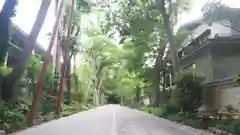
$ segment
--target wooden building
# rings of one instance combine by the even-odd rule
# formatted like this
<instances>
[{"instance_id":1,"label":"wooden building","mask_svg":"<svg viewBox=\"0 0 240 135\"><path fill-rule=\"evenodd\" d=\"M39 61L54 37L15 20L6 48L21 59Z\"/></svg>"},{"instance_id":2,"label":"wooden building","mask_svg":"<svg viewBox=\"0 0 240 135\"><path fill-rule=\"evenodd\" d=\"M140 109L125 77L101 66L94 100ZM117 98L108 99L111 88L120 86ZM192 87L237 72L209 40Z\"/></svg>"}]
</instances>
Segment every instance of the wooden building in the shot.
<instances>
[{"instance_id":1,"label":"wooden building","mask_svg":"<svg viewBox=\"0 0 240 135\"><path fill-rule=\"evenodd\" d=\"M15 61L17 61L19 57L20 55L21 57L22 51L23 46L27 45L27 43L29 39L28 40L28 35L22 30L17 26L13 24L11 29L12 35L10 43L11 44L8 50L8 57L7 64L10 68L11 67L14 65ZM39 54L44 55L45 51L43 47L40 44L36 43L34 48L34 52Z\"/></svg>"}]
</instances>

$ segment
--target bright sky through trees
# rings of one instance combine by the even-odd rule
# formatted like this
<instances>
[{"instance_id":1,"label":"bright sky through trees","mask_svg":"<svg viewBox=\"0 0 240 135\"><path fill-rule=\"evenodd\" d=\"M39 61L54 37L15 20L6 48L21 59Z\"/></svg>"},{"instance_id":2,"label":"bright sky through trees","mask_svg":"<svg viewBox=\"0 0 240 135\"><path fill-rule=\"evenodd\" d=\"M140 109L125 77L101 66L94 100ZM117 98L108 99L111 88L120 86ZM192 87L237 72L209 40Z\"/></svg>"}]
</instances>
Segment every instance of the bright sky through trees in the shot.
<instances>
[{"instance_id":1,"label":"bright sky through trees","mask_svg":"<svg viewBox=\"0 0 240 135\"><path fill-rule=\"evenodd\" d=\"M29 33L32 27L34 22L39 8L41 3L41 0L19 0L19 4L17 8L17 16L13 19L14 23L24 30L27 33ZM52 1L52 3L48 12L48 14L46 20L38 38L38 42L45 48L47 47L48 43L48 38L46 34L50 32L51 32L52 28L54 24L55 19L54 12L54 1ZM179 26L190 21L197 19L201 16L201 9L206 2L212 0L194 0L193 6L191 11L188 13L181 15L179 22ZM240 1L238 0L222 0L223 3L235 8L239 7L240 9ZM0 8L1 8L5 0L0 0Z\"/></svg>"}]
</instances>

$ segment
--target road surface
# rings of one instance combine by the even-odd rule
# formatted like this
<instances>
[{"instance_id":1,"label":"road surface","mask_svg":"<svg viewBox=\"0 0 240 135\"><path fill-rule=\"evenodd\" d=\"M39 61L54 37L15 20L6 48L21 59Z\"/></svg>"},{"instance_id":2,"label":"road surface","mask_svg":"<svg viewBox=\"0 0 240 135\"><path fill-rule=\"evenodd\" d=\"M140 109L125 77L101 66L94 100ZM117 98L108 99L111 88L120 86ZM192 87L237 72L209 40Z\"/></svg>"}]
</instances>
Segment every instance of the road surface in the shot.
<instances>
[{"instance_id":1,"label":"road surface","mask_svg":"<svg viewBox=\"0 0 240 135\"><path fill-rule=\"evenodd\" d=\"M125 107L118 105L106 105L98 108L76 114L56 120L37 126L19 132L11 135L202 135L194 130L186 129L179 125L164 119L159 118L146 113Z\"/></svg>"}]
</instances>

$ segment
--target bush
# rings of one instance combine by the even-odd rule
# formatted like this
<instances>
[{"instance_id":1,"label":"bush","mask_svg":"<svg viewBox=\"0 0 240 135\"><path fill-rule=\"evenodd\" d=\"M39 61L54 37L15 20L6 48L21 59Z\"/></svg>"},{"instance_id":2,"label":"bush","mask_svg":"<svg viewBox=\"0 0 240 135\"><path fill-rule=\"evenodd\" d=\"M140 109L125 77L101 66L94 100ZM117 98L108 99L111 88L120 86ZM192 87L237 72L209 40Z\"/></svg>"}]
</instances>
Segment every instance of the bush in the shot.
<instances>
[{"instance_id":1,"label":"bush","mask_svg":"<svg viewBox=\"0 0 240 135\"><path fill-rule=\"evenodd\" d=\"M201 75L197 74L193 72L185 72L181 74L176 84L177 84L177 89L180 90L179 95L180 93L179 97L180 99L178 100L179 104L184 112L195 113L197 110L202 104L202 91L204 87L203 85L204 77Z\"/></svg>"},{"instance_id":2,"label":"bush","mask_svg":"<svg viewBox=\"0 0 240 135\"><path fill-rule=\"evenodd\" d=\"M200 118L196 118L195 116L195 118L191 117L186 116L188 115L177 113L179 114L174 114L166 116L166 119L180 123L182 123L182 124L190 126L196 128L200 129L204 129L207 128L205 125L204 121Z\"/></svg>"},{"instance_id":3,"label":"bush","mask_svg":"<svg viewBox=\"0 0 240 135\"><path fill-rule=\"evenodd\" d=\"M30 88L33 90L35 90L36 85L35 87L37 81L38 81L40 73L42 68L43 58L41 55L37 54L33 54L28 62L27 68L26 72L27 71L25 75L26 75L27 80L29 80L31 88L30 86ZM52 87L52 86L54 79L53 68L51 64L48 64L45 76L44 83L44 89L50 90Z\"/></svg>"},{"instance_id":4,"label":"bush","mask_svg":"<svg viewBox=\"0 0 240 135\"><path fill-rule=\"evenodd\" d=\"M26 115L28 111L28 106L24 103L1 103L0 106L0 129L2 129L6 131L7 133L10 132L17 130L17 129L25 127L26 119Z\"/></svg>"},{"instance_id":5,"label":"bush","mask_svg":"<svg viewBox=\"0 0 240 135\"><path fill-rule=\"evenodd\" d=\"M68 116L73 114L78 113L82 111L88 110L90 107L89 105L85 105L77 103L73 103L70 105L62 104L62 116Z\"/></svg>"},{"instance_id":6,"label":"bush","mask_svg":"<svg viewBox=\"0 0 240 135\"><path fill-rule=\"evenodd\" d=\"M177 114L172 114L167 116L166 115L166 119L170 120L171 121L180 122L184 122L185 118L186 119L183 115Z\"/></svg>"},{"instance_id":7,"label":"bush","mask_svg":"<svg viewBox=\"0 0 240 135\"><path fill-rule=\"evenodd\" d=\"M173 104L166 104L168 105L164 105L164 109L165 111L164 115L167 115L176 114L178 113L182 110L179 108L180 107Z\"/></svg>"},{"instance_id":8,"label":"bush","mask_svg":"<svg viewBox=\"0 0 240 135\"><path fill-rule=\"evenodd\" d=\"M182 98L181 91L178 89L173 89L175 90L171 90L171 95L169 99L169 105L176 108L177 110L181 111L181 104Z\"/></svg>"},{"instance_id":9,"label":"bush","mask_svg":"<svg viewBox=\"0 0 240 135\"><path fill-rule=\"evenodd\" d=\"M235 83L236 82L240 84L240 74L238 74L235 79Z\"/></svg>"},{"instance_id":10,"label":"bush","mask_svg":"<svg viewBox=\"0 0 240 135\"><path fill-rule=\"evenodd\" d=\"M165 112L164 108L156 107L146 107L142 110L153 115L159 116L160 117L164 116Z\"/></svg>"},{"instance_id":11,"label":"bush","mask_svg":"<svg viewBox=\"0 0 240 135\"><path fill-rule=\"evenodd\" d=\"M5 76L10 73L11 73L13 69L8 67L2 66L0 66L0 76Z\"/></svg>"},{"instance_id":12,"label":"bush","mask_svg":"<svg viewBox=\"0 0 240 135\"><path fill-rule=\"evenodd\" d=\"M183 123L186 125L199 129L204 129L205 127L205 125L202 119L192 119L188 118L190 119L185 119Z\"/></svg>"},{"instance_id":13,"label":"bush","mask_svg":"<svg viewBox=\"0 0 240 135\"><path fill-rule=\"evenodd\" d=\"M216 127L219 129L232 133L239 135L240 133L240 120L238 119L234 120L216 120L215 123Z\"/></svg>"},{"instance_id":14,"label":"bush","mask_svg":"<svg viewBox=\"0 0 240 135\"><path fill-rule=\"evenodd\" d=\"M72 95L72 99L77 102L80 103L86 103L87 101L88 95L88 91L84 90L80 90L82 91L74 92L70 95Z\"/></svg>"}]
</instances>

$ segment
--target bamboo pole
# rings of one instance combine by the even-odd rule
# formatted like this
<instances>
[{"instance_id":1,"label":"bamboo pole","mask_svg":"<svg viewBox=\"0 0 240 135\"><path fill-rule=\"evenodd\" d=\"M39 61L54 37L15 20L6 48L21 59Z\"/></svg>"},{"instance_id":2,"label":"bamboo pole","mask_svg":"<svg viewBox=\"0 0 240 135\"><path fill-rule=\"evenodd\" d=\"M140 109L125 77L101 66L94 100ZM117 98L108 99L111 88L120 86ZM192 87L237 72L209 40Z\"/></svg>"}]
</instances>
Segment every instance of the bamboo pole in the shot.
<instances>
[{"instance_id":1,"label":"bamboo pole","mask_svg":"<svg viewBox=\"0 0 240 135\"><path fill-rule=\"evenodd\" d=\"M73 15L72 14L74 9L75 1L76 0L72 0L70 15L70 18L68 23L67 38L66 43L63 48L63 54L62 52L64 59L64 60L63 64L61 68L61 72L60 81L58 92L57 108L57 117L60 118L61 109L62 97L64 82L65 72L68 59L68 50L70 39L71 29L72 19Z\"/></svg>"},{"instance_id":2,"label":"bamboo pole","mask_svg":"<svg viewBox=\"0 0 240 135\"><path fill-rule=\"evenodd\" d=\"M47 51L45 54L43 66L42 64L42 70L41 70L39 79L37 83L37 85L34 96L30 110L28 114L27 124L28 126L32 126L35 118L36 117L37 105L39 101L43 86L44 79L48 63L51 55L51 51L53 47L55 39L57 34L59 23L59 21L62 15L63 4L63 0L62 1L60 4L60 8L57 16L56 21L54 25L52 34Z\"/></svg>"}]
</instances>

